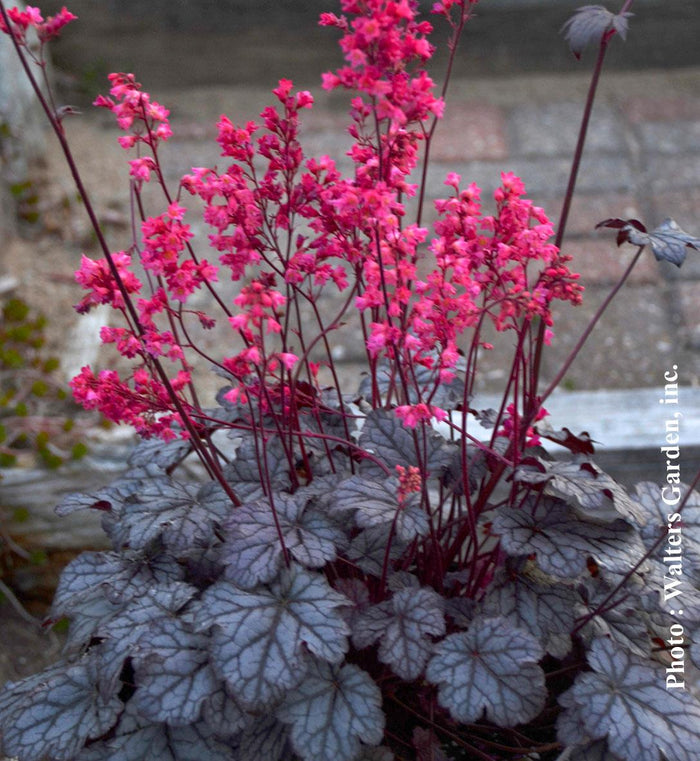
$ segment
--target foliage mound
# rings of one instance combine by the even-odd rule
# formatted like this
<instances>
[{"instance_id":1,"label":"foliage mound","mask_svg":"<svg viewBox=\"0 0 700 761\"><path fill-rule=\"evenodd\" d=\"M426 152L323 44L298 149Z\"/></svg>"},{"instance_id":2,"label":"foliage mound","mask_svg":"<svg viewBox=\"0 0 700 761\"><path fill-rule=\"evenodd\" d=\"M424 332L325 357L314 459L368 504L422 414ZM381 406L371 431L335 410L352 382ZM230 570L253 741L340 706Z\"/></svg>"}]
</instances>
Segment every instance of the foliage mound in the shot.
<instances>
[{"instance_id":1,"label":"foliage mound","mask_svg":"<svg viewBox=\"0 0 700 761\"><path fill-rule=\"evenodd\" d=\"M590 437L547 428L544 403L576 352L546 390L538 388L541 356L552 337L552 302L581 303L582 289L544 212L526 199L522 181L505 172L490 215L482 209L478 188L449 173L430 229L422 224L429 146L445 104L424 68L433 50L412 0L343 0L344 17L324 13L322 23L340 30L347 65L323 78L325 87L351 89L352 171L344 175L330 157L306 158L298 138L299 115L314 99L283 80L274 91L279 105L242 126L222 117L218 125L224 168L194 168L172 195L161 173L157 146L170 136L167 110L144 93L132 75L113 74L111 95L96 102L116 115L125 149L140 152L129 164L142 234L130 251L109 252L98 262L85 258L76 277L86 292L78 311L107 303L123 315L125 327L103 329L102 338L135 364L130 377L84 367L72 386L82 404L135 427L143 436L124 473L110 487L65 498L57 511L100 510L112 550L82 553L63 572L50 615L71 620L64 657L55 667L6 687L0 698L3 749L23 761L355 761L501 759L693 761L700 753L700 705L689 684L692 635L700 620L699 495L672 473L663 488L644 482L631 495L595 465ZM487 327L511 347L512 365L500 408L484 410L473 402L479 358L494 347L485 338ZM608 220L624 242L645 248L680 265L686 249L700 243L669 222L649 235L638 221ZM575 52L594 40L603 54L611 36L627 32L628 1L618 15L593 6L581 10L566 29ZM333 336L353 314L359 315L367 352L367 374L352 388L333 360ZM73 16L66 11L47 21L31 8L3 13L3 25L22 43L29 28L46 41ZM217 266L196 255L183 199L188 193L202 201ZM200 353L226 381L212 408L199 403L190 358ZM192 335L226 320L240 348L223 357L207 357ZM450 26L452 56L475 2L441 0L433 9ZM147 217L141 192L150 183L163 188L166 210ZM232 305L217 294L219 272L241 285ZM191 305L190 296L208 290L216 317ZM60 111L46 107L71 163ZM324 314L318 301L330 292L342 306L337 314ZM563 445L569 456L553 460L542 445L547 440Z\"/></svg>"}]
</instances>

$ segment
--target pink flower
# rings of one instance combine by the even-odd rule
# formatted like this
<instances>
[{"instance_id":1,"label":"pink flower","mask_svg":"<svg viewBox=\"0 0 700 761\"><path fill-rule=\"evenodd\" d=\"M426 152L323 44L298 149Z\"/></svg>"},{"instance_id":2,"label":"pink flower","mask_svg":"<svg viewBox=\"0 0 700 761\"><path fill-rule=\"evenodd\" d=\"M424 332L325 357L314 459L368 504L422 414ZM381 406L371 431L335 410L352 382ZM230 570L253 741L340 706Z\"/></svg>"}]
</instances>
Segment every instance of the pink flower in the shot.
<instances>
[{"instance_id":1,"label":"pink flower","mask_svg":"<svg viewBox=\"0 0 700 761\"><path fill-rule=\"evenodd\" d=\"M434 419L441 422L447 418L447 412L441 408L422 403L411 405L400 405L395 408L395 413L405 426L414 428L420 423L429 423Z\"/></svg>"},{"instance_id":2,"label":"pink flower","mask_svg":"<svg viewBox=\"0 0 700 761\"><path fill-rule=\"evenodd\" d=\"M86 312L98 304L108 304L116 309L124 309L123 294L106 259L93 260L83 255L81 259L81 266L75 274L75 279L83 288L89 292L75 308L80 313ZM131 257L124 252L117 252L111 257L125 293L132 294L140 292L142 285L136 276L130 271Z\"/></svg>"}]
</instances>

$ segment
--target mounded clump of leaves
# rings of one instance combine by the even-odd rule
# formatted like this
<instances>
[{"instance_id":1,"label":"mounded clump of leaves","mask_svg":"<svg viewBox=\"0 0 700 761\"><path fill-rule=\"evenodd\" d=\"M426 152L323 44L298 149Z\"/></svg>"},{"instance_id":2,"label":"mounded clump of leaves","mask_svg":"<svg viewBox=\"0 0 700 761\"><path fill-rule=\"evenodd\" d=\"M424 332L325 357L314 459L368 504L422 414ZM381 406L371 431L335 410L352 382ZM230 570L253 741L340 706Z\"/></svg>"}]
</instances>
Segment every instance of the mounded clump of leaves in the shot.
<instances>
[{"instance_id":1,"label":"mounded clump of leaves","mask_svg":"<svg viewBox=\"0 0 700 761\"><path fill-rule=\"evenodd\" d=\"M67 497L57 511L99 510L113 550L81 554L62 573L51 616L71 620L64 659L46 672L7 686L0 698L3 749L25 761L289 761L371 761L553 758L692 761L700 746L700 704L689 689L666 689L670 623L681 626L687 646L700 619L700 551L691 539L700 515L699 495L676 483L688 558L682 578L659 559L667 524L679 524L650 482L629 494L594 464L589 437L546 429L538 376L541 351L551 338L553 300L579 304L582 290L543 211L527 200L521 180L505 173L490 215L482 210L478 188L449 173L432 228L421 226L427 148L444 106L423 66L430 56L429 29L410 0L343 0L345 15L323 14L322 23L340 29L347 65L324 79L326 88L352 88L352 172L344 176L330 157L306 158L298 139L299 114L313 99L284 80L274 92L280 105L241 127L222 116L218 128L224 168L193 168L173 195L164 184L156 147L170 136L167 111L141 90L132 75L113 74L111 96L98 99L125 131L121 146L142 151L130 164L134 193L153 180L165 190L167 210L143 219L138 247L84 262L76 277L87 292L77 309L107 303L124 315L124 327L105 327L102 338L136 363L131 377L85 368L72 384L82 404L135 426L144 436L123 476L106 489ZM242 349L210 360L227 382L212 409L201 406L192 381L193 329L212 327L218 319L228 324ZM487 325L515 348L501 408L483 411L471 402ZM331 350L333 333L358 313L367 351L367 374L355 388L341 383ZM183 199L187 192L201 199L218 265L196 256ZM443 0L433 9L452 26L452 52L474 3ZM663 240L632 222L608 221L640 249ZM220 273L242 284L231 305L215 290ZM187 306L191 294L208 288L216 315ZM44 18L16 13L3 23L46 30ZM543 438L563 444L571 456L555 461L543 450ZM681 590L684 610L674 621L663 600ZM337 314L323 315L318 300L330 293L342 306ZM619 27L596 11L601 39ZM675 234L670 247L694 245ZM146 277L131 269L137 256ZM189 465L198 456L200 477Z\"/></svg>"}]
</instances>

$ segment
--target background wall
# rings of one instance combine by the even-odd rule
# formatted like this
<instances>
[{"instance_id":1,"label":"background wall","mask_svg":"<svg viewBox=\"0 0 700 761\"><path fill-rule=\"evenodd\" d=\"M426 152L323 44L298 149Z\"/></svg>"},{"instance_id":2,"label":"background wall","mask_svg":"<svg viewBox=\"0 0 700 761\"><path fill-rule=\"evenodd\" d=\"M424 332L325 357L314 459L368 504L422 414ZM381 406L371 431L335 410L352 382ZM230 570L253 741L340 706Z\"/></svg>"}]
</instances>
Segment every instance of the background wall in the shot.
<instances>
[{"instance_id":1,"label":"background wall","mask_svg":"<svg viewBox=\"0 0 700 761\"><path fill-rule=\"evenodd\" d=\"M306 87L317 83L319 67L331 67L339 61L334 30L318 28L316 22L321 11L338 11L338 0L128 0L72 0L69 8L81 18L80 28L68 29L53 53L58 64L75 73L88 90L109 69L148 71L150 87L179 83L184 85L220 83L253 84L288 76ZM469 26L459 56L457 75L493 76L534 71L575 71L578 66L557 34L574 9L584 4L584 0L484 0L476 6L477 19ZM634 26L626 45L613 45L606 64L607 69L617 69L694 66L700 64L700 14L697 0L635 0ZM42 7L54 11L63 4L63 0L48 0ZM621 7L621 0L607 3L613 12ZM171 52L179 50L186 54L173 58ZM427 9L433 0L424 0Z\"/></svg>"}]
</instances>

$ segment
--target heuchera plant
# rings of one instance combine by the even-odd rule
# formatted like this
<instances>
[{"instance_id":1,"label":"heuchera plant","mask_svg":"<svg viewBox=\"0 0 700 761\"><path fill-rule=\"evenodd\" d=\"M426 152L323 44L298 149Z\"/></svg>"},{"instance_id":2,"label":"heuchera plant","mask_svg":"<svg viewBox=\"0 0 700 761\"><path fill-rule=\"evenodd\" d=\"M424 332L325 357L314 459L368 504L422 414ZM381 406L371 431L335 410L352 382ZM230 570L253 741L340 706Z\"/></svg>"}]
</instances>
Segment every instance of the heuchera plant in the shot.
<instances>
[{"instance_id":1,"label":"heuchera plant","mask_svg":"<svg viewBox=\"0 0 700 761\"><path fill-rule=\"evenodd\" d=\"M110 96L97 98L123 129L142 235L129 251L110 252L77 171L75 177L105 254L99 261L84 258L76 277L85 291L79 312L106 303L123 316L121 327L104 327L101 338L134 363L129 376L85 367L72 383L77 400L117 422L131 423L142 436L123 476L106 489L64 498L57 511L100 510L113 550L79 555L62 573L51 616L71 620L63 659L49 670L7 686L0 699L3 751L24 761L287 761L354 761L498 759L606 759L690 761L700 754L700 704L690 688L668 689L670 611L662 607L665 569L659 553L669 518L656 486L645 482L631 495L594 464L589 438L543 428L544 402L574 357L546 389L539 389L540 355L551 336L553 302L580 303L583 291L560 246L600 66L612 35L626 33L629 0L616 15L596 5L580 10L566 28L575 53L592 40L600 50L559 231L529 199L519 178L505 172L492 215L482 211L479 188L450 173L431 228L422 224L429 148L445 102L424 68L434 50L414 0L341 0L343 16L325 12L320 23L341 30L346 65L323 79L324 88L351 90L352 171L343 174L330 156L306 157L299 140L300 113L313 106L312 96L281 80L258 122L218 122L221 167L195 167L173 191L163 180L158 147L171 136L167 110L144 92L131 74L112 74ZM507 334L514 352L501 407L481 411L471 403L487 331ZM356 388L343 383L332 351L335 333L353 313L360 316L368 370ZM624 240L669 259L700 243L670 223L649 235L638 221L610 220ZM48 21L32 7L1 13L25 63L33 56L25 35L33 27L42 43L73 17L66 9ZM451 29L449 66L475 1L441 0L432 10ZM203 405L192 381L192 365L204 359L227 381L214 406ZM222 321L229 322L233 349L208 357L191 336ZM212 261L196 252L186 206L191 195L203 202ZM682 629L686 647L700 618L698 590L685 586ZM62 128L68 109L58 109L37 89L71 166L75 166ZM700 497L684 486L683 512L683 526L699 523ZM161 187L164 200L159 214L146 215L142 192L147 183ZM541 445L545 437L570 449L570 459L552 460ZM240 283L232 303L217 292L218 278ZM205 289L211 295L209 312L190 306L192 295ZM202 466L199 480L180 466L196 454ZM700 556L695 553L686 574L698 587ZM328 293L339 306L333 315L318 307Z\"/></svg>"}]
</instances>

